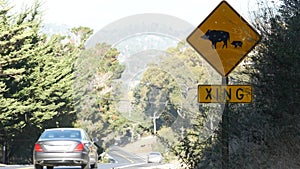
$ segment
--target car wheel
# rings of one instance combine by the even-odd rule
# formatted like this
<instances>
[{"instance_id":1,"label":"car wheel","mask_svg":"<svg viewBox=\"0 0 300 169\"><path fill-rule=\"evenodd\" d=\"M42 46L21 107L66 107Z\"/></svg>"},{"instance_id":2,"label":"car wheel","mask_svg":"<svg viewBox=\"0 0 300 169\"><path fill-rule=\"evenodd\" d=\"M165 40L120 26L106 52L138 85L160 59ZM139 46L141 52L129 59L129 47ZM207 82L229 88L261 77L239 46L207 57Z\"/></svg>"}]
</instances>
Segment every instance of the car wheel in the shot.
<instances>
[{"instance_id":1,"label":"car wheel","mask_svg":"<svg viewBox=\"0 0 300 169\"><path fill-rule=\"evenodd\" d=\"M55 167L53 166L47 166L47 169L53 169Z\"/></svg>"},{"instance_id":2,"label":"car wheel","mask_svg":"<svg viewBox=\"0 0 300 169\"><path fill-rule=\"evenodd\" d=\"M81 165L81 169L90 169L90 164L88 163L89 164L85 164Z\"/></svg>"},{"instance_id":3,"label":"car wheel","mask_svg":"<svg viewBox=\"0 0 300 169\"><path fill-rule=\"evenodd\" d=\"M91 165L91 169L97 169L98 167L97 163Z\"/></svg>"},{"instance_id":4,"label":"car wheel","mask_svg":"<svg viewBox=\"0 0 300 169\"><path fill-rule=\"evenodd\" d=\"M35 169L43 169L43 166L36 164L34 166Z\"/></svg>"}]
</instances>

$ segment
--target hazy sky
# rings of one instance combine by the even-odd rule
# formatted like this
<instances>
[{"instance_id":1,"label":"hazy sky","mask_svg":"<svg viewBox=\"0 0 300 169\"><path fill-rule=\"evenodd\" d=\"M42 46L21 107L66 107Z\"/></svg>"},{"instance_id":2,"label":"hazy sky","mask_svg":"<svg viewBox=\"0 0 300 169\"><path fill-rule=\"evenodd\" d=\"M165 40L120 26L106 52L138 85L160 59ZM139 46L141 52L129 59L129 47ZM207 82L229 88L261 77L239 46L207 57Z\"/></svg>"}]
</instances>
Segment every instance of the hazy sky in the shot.
<instances>
[{"instance_id":1,"label":"hazy sky","mask_svg":"<svg viewBox=\"0 0 300 169\"><path fill-rule=\"evenodd\" d=\"M171 15L184 20L196 26L200 24L203 20L222 0L42 0L42 9L44 13L43 19L45 23L52 23L65 24L72 27L79 26L86 26L98 31L105 26L121 18L137 14L150 13L155 13ZM255 10L257 0L227 0L228 3L240 14L247 20L249 20L249 10ZM11 3L16 5L16 9L19 9L26 5L28 6L32 4L33 0L16 0Z\"/></svg>"}]
</instances>

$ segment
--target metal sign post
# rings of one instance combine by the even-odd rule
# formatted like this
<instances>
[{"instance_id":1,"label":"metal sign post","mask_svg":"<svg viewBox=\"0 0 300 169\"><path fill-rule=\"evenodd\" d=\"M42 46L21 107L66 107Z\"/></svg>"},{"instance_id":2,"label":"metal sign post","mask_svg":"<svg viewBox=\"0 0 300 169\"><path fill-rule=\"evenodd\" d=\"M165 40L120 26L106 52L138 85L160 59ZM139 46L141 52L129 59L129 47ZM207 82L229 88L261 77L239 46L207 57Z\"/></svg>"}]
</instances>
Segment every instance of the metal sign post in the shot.
<instances>
[{"instance_id":1,"label":"metal sign post","mask_svg":"<svg viewBox=\"0 0 300 169\"><path fill-rule=\"evenodd\" d=\"M222 169L229 169L229 114L229 108L228 101L226 101L223 105L224 107L222 117L221 130L221 134L222 152ZM222 77L222 85L228 85L228 77Z\"/></svg>"}]
</instances>

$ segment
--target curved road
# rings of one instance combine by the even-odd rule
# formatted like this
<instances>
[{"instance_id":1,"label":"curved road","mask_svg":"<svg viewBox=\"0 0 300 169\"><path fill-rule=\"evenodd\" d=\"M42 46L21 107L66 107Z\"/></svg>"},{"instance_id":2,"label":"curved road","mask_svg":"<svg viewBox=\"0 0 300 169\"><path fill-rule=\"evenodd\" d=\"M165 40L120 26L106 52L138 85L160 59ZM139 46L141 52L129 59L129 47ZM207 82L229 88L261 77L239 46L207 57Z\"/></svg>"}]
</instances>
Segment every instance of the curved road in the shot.
<instances>
[{"instance_id":1,"label":"curved road","mask_svg":"<svg viewBox=\"0 0 300 169\"><path fill-rule=\"evenodd\" d=\"M101 163L98 164L98 169L132 169L147 168L151 169L153 167L159 165L157 164L152 163L150 164L146 163L146 159L142 157L136 155L132 153L128 152L125 151L121 148L117 146L113 146L108 153L111 157L113 157L116 162L117 163L109 163L105 164ZM34 169L33 165L0 165L0 169ZM60 167L55 167L55 169L80 169L80 167L70 167L58 166Z\"/></svg>"}]
</instances>

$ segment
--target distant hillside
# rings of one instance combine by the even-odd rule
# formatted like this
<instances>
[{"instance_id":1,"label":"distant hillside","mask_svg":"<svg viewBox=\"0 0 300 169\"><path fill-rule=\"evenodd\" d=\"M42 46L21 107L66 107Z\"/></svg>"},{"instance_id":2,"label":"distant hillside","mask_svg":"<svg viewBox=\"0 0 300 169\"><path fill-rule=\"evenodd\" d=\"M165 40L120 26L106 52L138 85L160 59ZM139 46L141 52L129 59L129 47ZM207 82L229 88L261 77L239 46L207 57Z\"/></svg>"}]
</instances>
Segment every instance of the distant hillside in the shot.
<instances>
[{"instance_id":1,"label":"distant hillside","mask_svg":"<svg viewBox=\"0 0 300 169\"><path fill-rule=\"evenodd\" d=\"M131 36L142 33L158 33L162 35L171 37L175 39L181 40L185 39L188 35L195 28L191 24L185 21L180 19L173 16L160 14L146 13L148 14L140 14L127 17L123 18L112 23L108 25L94 34L87 42L86 45L87 47L91 47L98 43L104 42L110 44L114 44L121 40L128 38L128 36Z\"/></svg>"},{"instance_id":2,"label":"distant hillside","mask_svg":"<svg viewBox=\"0 0 300 169\"><path fill-rule=\"evenodd\" d=\"M47 23L45 25L44 23L41 29L41 32L46 34L50 36L54 34L66 35L64 36L66 36L71 34L70 29L72 28L65 24L63 24Z\"/></svg>"}]
</instances>

